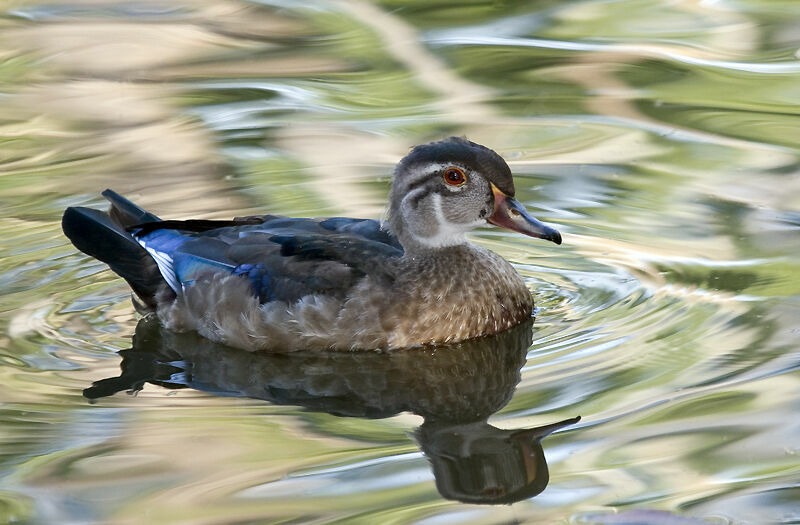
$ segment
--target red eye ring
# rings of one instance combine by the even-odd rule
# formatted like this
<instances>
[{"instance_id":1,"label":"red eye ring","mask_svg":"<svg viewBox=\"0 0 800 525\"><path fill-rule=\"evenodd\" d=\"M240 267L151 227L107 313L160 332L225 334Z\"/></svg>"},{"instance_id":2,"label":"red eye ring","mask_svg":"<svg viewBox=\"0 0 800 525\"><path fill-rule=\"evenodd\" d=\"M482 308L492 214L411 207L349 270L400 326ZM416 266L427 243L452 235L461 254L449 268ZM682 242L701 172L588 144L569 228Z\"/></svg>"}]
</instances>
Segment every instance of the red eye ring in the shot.
<instances>
[{"instance_id":1,"label":"red eye ring","mask_svg":"<svg viewBox=\"0 0 800 525\"><path fill-rule=\"evenodd\" d=\"M457 167L452 166L445 169L443 173L443 179L445 183L451 186L461 186L466 183L466 176L463 170Z\"/></svg>"}]
</instances>

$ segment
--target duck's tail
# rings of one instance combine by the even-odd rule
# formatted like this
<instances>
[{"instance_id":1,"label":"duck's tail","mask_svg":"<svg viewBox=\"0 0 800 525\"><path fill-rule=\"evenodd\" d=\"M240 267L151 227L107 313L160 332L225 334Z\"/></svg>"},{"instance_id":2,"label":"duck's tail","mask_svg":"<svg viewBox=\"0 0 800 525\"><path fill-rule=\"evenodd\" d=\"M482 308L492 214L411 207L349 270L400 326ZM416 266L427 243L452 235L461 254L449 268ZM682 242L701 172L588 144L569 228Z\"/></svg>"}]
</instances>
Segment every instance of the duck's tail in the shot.
<instances>
[{"instance_id":1,"label":"duck's tail","mask_svg":"<svg viewBox=\"0 0 800 525\"><path fill-rule=\"evenodd\" d=\"M161 221L158 217L141 208L112 190L108 189L101 194L112 204L108 213L86 207L68 207L64 213L62 220L62 228L65 234L79 250L109 265L112 270L127 281L133 290L146 307L153 309L156 304L156 294L168 286L160 272L157 263L151 256L125 228L148 222Z\"/></svg>"}]
</instances>

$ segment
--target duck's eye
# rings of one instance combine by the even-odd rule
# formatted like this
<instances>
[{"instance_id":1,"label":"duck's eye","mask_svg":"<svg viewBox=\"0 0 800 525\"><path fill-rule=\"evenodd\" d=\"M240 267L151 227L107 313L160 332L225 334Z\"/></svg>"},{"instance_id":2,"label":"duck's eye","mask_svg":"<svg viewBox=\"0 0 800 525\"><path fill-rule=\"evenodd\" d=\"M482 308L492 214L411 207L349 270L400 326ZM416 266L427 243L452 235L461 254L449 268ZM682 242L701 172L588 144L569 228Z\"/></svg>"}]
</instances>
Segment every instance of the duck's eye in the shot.
<instances>
[{"instance_id":1,"label":"duck's eye","mask_svg":"<svg viewBox=\"0 0 800 525\"><path fill-rule=\"evenodd\" d=\"M443 178L445 182L449 185L454 186L459 186L463 185L466 181L466 176L464 172L460 169L456 167L451 166L444 170L443 174Z\"/></svg>"}]
</instances>

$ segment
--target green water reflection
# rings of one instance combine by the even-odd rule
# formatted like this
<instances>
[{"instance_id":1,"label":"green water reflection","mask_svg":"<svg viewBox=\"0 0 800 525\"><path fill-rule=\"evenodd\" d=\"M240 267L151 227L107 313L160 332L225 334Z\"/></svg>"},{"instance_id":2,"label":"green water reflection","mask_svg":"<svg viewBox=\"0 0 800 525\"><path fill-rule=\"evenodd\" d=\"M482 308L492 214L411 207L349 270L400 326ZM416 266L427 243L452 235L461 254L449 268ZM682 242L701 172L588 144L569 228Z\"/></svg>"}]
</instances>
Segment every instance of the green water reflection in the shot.
<instances>
[{"instance_id":1,"label":"green water reflection","mask_svg":"<svg viewBox=\"0 0 800 525\"><path fill-rule=\"evenodd\" d=\"M672 522L792 523L797 521L800 300L800 181L796 121L800 82L797 2L711 1L424 2L420 1L286 2L200 2L9 3L0 25L0 521L110 523L212 523L290 521L416 522L435 519L454 522L613 523L615 519ZM136 396L118 394L89 405L81 392L95 381L120 375L118 350L129 348L137 323L124 282L68 245L57 226L67 205L99 206L99 191L110 186L168 217L226 218L251 213L380 217L393 164L412 144L462 133L503 153L516 173L519 199L566 235L557 249L487 227L472 237L512 261L529 284L539 308L530 346L516 357L513 397L482 400L500 410L487 423L510 432L583 415L579 428L544 440L551 482L542 493L509 506L470 505L442 497L434 451L418 446L427 428L408 403L399 403L382 419L345 418L305 409L295 397L282 404L199 389L177 389L146 383Z\"/></svg>"}]
</instances>

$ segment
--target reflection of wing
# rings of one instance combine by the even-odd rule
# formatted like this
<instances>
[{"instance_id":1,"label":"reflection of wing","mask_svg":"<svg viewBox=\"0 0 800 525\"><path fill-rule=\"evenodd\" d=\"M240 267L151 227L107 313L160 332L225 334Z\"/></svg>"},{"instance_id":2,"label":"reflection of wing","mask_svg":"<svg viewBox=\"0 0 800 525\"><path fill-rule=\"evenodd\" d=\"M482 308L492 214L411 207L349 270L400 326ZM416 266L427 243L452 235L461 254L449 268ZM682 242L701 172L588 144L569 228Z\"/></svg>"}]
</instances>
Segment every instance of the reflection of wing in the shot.
<instances>
[{"instance_id":1,"label":"reflection of wing","mask_svg":"<svg viewBox=\"0 0 800 525\"><path fill-rule=\"evenodd\" d=\"M404 253L395 238L381 229L378 221L366 219L335 218L322 220L289 218L266 215L240 218L229 221L210 221L204 220L151 222L133 227L133 234L157 262L166 281L176 290L211 272L226 272L247 277L250 281L254 292L262 302L277 300L292 302L306 295L344 295L357 280L368 274L385 279L392 279L391 261Z\"/></svg>"},{"instance_id":2,"label":"reflection of wing","mask_svg":"<svg viewBox=\"0 0 800 525\"><path fill-rule=\"evenodd\" d=\"M500 334L446 346L412 348L383 353L371 352L344 352L272 354L242 352L215 344L193 333L176 334L162 329L155 318L145 318L138 324L133 349L123 351L122 376L99 381L84 392L86 396L93 399L135 388L145 382L176 385L175 377L188 378L182 385L208 391L263 399L282 404L291 404L340 415L366 417L386 417L409 410L430 420L462 421L467 422L485 419L508 402L520 377L519 372L524 362L531 339L531 321ZM187 373L174 375L180 365Z\"/></svg>"}]
</instances>

